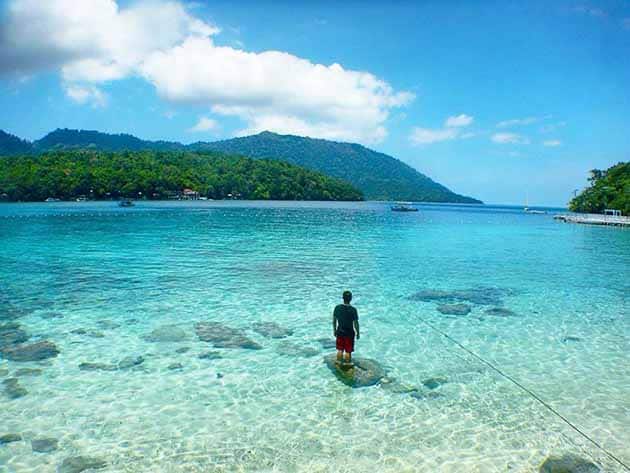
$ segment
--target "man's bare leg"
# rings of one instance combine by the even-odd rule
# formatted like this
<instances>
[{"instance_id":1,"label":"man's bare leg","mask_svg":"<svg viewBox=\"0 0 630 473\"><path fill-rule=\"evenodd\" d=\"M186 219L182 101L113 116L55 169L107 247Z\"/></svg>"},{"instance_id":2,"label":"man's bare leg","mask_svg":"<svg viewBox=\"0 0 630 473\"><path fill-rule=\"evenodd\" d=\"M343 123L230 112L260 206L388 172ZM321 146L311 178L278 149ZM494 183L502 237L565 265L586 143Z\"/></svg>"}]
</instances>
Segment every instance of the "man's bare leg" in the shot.
<instances>
[{"instance_id":1,"label":"man's bare leg","mask_svg":"<svg viewBox=\"0 0 630 473\"><path fill-rule=\"evenodd\" d=\"M339 350L337 350L337 355L336 357L338 362L341 362L342 360L343 355L343 351Z\"/></svg>"},{"instance_id":2,"label":"man's bare leg","mask_svg":"<svg viewBox=\"0 0 630 473\"><path fill-rule=\"evenodd\" d=\"M348 364L352 364L351 357L351 353L349 352L345 352L345 363Z\"/></svg>"}]
</instances>

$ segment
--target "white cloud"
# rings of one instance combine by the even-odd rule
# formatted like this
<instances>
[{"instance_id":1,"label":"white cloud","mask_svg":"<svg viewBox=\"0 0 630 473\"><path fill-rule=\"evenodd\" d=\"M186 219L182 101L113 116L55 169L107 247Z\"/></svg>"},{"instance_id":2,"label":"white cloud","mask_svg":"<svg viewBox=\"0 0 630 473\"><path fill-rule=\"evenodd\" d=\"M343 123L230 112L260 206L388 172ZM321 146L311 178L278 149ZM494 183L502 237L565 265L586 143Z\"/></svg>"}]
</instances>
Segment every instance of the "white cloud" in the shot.
<instances>
[{"instance_id":1,"label":"white cloud","mask_svg":"<svg viewBox=\"0 0 630 473\"><path fill-rule=\"evenodd\" d=\"M491 140L496 143L501 144L528 144L531 142L527 138L515 133L496 133L492 135Z\"/></svg>"},{"instance_id":2,"label":"white cloud","mask_svg":"<svg viewBox=\"0 0 630 473\"><path fill-rule=\"evenodd\" d=\"M194 132L204 132L216 130L218 128L218 124L216 120L206 117L200 117L196 125L195 125L187 131Z\"/></svg>"},{"instance_id":3,"label":"white cloud","mask_svg":"<svg viewBox=\"0 0 630 473\"><path fill-rule=\"evenodd\" d=\"M40 70L60 70L65 82L71 84L101 83L138 75L154 85L159 96L169 102L209 106L216 114L238 116L246 124L241 133L269 130L280 132L372 143L380 141L388 134L385 126L391 109L407 105L415 98L412 93L396 91L386 82L367 72L346 69L339 64L323 65L280 51L249 52L225 46L216 46L211 36L219 33L217 28L195 17L178 1L154 0L121 7L113 0L10 0L0 39L0 74L23 74Z\"/></svg>"},{"instance_id":4,"label":"white cloud","mask_svg":"<svg viewBox=\"0 0 630 473\"><path fill-rule=\"evenodd\" d=\"M333 139L347 139L370 143L381 141L386 135L384 124L388 117L390 109L408 104L415 97L407 92L395 92L390 85L367 72L348 70L337 64L325 66L279 51L253 53L226 47L216 46L210 38L198 38L190 37L183 44L167 51L154 52L141 66L139 73L155 86L160 96L171 102L206 105L212 103L212 111L216 114L241 117L248 125L241 133L251 133L266 129L286 133L295 133Z\"/></svg>"},{"instance_id":5,"label":"white cloud","mask_svg":"<svg viewBox=\"0 0 630 473\"><path fill-rule=\"evenodd\" d=\"M551 118L551 115L547 115L542 117L535 117L531 116L531 117L520 118L502 121L496 124L496 128L506 128L518 126L523 126L531 124Z\"/></svg>"},{"instance_id":6,"label":"white cloud","mask_svg":"<svg viewBox=\"0 0 630 473\"><path fill-rule=\"evenodd\" d=\"M562 144L561 140L553 139L551 140L547 140L543 142L543 145L547 147L554 147L561 146Z\"/></svg>"},{"instance_id":7,"label":"white cloud","mask_svg":"<svg viewBox=\"0 0 630 473\"><path fill-rule=\"evenodd\" d=\"M461 115L448 117L445 123L445 127L465 127L469 125L473 122L474 118L465 114L459 114Z\"/></svg>"},{"instance_id":8,"label":"white cloud","mask_svg":"<svg viewBox=\"0 0 630 473\"><path fill-rule=\"evenodd\" d=\"M69 84L65 86L66 94L70 99L79 104L90 104L94 107L104 107L107 103L107 97L99 88L91 85L77 85Z\"/></svg>"},{"instance_id":9,"label":"white cloud","mask_svg":"<svg viewBox=\"0 0 630 473\"><path fill-rule=\"evenodd\" d=\"M191 16L180 3L173 1L149 1L122 8L113 0L86 0L78 2L74 0L11 0L7 7L6 20L0 39L0 72L22 74L44 69L62 68L64 79L72 81L82 80L94 82L118 79L130 74L143 59L153 51L172 47L191 35L207 36L218 33L218 29Z\"/></svg>"},{"instance_id":10,"label":"white cloud","mask_svg":"<svg viewBox=\"0 0 630 473\"><path fill-rule=\"evenodd\" d=\"M458 135L458 130L452 128L440 129L431 129L416 127L412 129L410 140L414 145L428 144L455 139Z\"/></svg>"}]
</instances>

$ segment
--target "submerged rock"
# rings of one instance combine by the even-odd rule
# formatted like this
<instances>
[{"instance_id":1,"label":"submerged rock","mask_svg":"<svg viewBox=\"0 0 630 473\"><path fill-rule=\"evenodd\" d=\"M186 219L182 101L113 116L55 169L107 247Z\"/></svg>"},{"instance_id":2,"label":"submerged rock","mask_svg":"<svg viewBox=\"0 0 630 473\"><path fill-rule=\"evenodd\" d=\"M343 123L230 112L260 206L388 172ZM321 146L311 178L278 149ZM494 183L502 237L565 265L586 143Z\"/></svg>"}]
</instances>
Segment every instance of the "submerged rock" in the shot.
<instances>
[{"instance_id":1,"label":"submerged rock","mask_svg":"<svg viewBox=\"0 0 630 473\"><path fill-rule=\"evenodd\" d=\"M172 363L166 368L169 370L179 370L183 369L183 364L181 363Z\"/></svg>"},{"instance_id":2,"label":"submerged rock","mask_svg":"<svg viewBox=\"0 0 630 473\"><path fill-rule=\"evenodd\" d=\"M9 372L9 370L2 368L0 368L0 376L6 376Z\"/></svg>"},{"instance_id":3,"label":"submerged rock","mask_svg":"<svg viewBox=\"0 0 630 473\"><path fill-rule=\"evenodd\" d=\"M198 357L199 359L210 360L219 359L223 358L220 352L214 351L210 351L199 354Z\"/></svg>"},{"instance_id":4,"label":"submerged rock","mask_svg":"<svg viewBox=\"0 0 630 473\"><path fill-rule=\"evenodd\" d=\"M113 322L109 320L99 320L97 323L98 326L103 329L116 329L120 327L120 324Z\"/></svg>"},{"instance_id":5,"label":"submerged rock","mask_svg":"<svg viewBox=\"0 0 630 473\"><path fill-rule=\"evenodd\" d=\"M56 345L49 341L46 340L30 344L23 344L6 347L1 349L0 352L3 356L12 361L22 362L31 361L37 361L55 357L60 353Z\"/></svg>"},{"instance_id":6,"label":"submerged rock","mask_svg":"<svg viewBox=\"0 0 630 473\"><path fill-rule=\"evenodd\" d=\"M330 338L320 338L316 341L325 349L335 349L336 347L336 342L334 339Z\"/></svg>"},{"instance_id":7,"label":"submerged rock","mask_svg":"<svg viewBox=\"0 0 630 473\"><path fill-rule=\"evenodd\" d=\"M21 329L19 324L13 323L8 324L0 325L0 349L13 345L23 343L27 341L30 337L25 331Z\"/></svg>"},{"instance_id":8,"label":"submerged rock","mask_svg":"<svg viewBox=\"0 0 630 473\"><path fill-rule=\"evenodd\" d=\"M417 391L410 394L411 397L418 400L431 400L440 399L446 397L442 393L434 391L424 392L426 391Z\"/></svg>"},{"instance_id":9,"label":"submerged rock","mask_svg":"<svg viewBox=\"0 0 630 473\"><path fill-rule=\"evenodd\" d=\"M88 333L87 331L87 336L91 337L92 338L104 338L105 336L102 332L98 331L89 331Z\"/></svg>"},{"instance_id":10,"label":"submerged rock","mask_svg":"<svg viewBox=\"0 0 630 473\"><path fill-rule=\"evenodd\" d=\"M325 364L341 382L353 388L358 388L371 386L379 384L386 375L385 369L375 360L364 358L353 358L353 367L347 368L337 364L336 354L332 354L324 357Z\"/></svg>"},{"instance_id":11,"label":"submerged rock","mask_svg":"<svg viewBox=\"0 0 630 473\"><path fill-rule=\"evenodd\" d=\"M43 370L38 368L22 368L15 371L14 376L40 376L43 372Z\"/></svg>"},{"instance_id":12,"label":"submerged rock","mask_svg":"<svg viewBox=\"0 0 630 473\"><path fill-rule=\"evenodd\" d=\"M433 390L448 382L447 379L439 377L433 377L435 378L430 378L423 381L422 384L429 389Z\"/></svg>"},{"instance_id":13,"label":"submerged rock","mask_svg":"<svg viewBox=\"0 0 630 473\"><path fill-rule=\"evenodd\" d=\"M175 353L180 354L186 353L186 352L190 351L191 348L189 347L182 347L175 350Z\"/></svg>"},{"instance_id":14,"label":"submerged rock","mask_svg":"<svg viewBox=\"0 0 630 473\"><path fill-rule=\"evenodd\" d=\"M53 438L43 438L39 439L35 439L31 441L32 452L44 453L48 453L54 451L58 449L58 440Z\"/></svg>"},{"instance_id":15,"label":"submerged rock","mask_svg":"<svg viewBox=\"0 0 630 473\"><path fill-rule=\"evenodd\" d=\"M28 394L28 391L24 387L19 384L19 378L10 378L2 381L2 385L5 386L3 390L6 396L10 399L17 399L24 396Z\"/></svg>"},{"instance_id":16,"label":"submerged rock","mask_svg":"<svg viewBox=\"0 0 630 473\"><path fill-rule=\"evenodd\" d=\"M18 434L6 434L0 436L0 445L2 445L15 442L20 441L22 440L22 436Z\"/></svg>"},{"instance_id":17,"label":"submerged rock","mask_svg":"<svg viewBox=\"0 0 630 473\"><path fill-rule=\"evenodd\" d=\"M293 330L283 327L278 324L274 322L257 322L253 324L253 330L262 335L269 338L285 338L293 334Z\"/></svg>"},{"instance_id":18,"label":"submerged rock","mask_svg":"<svg viewBox=\"0 0 630 473\"><path fill-rule=\"evenodd\" d=\"M71 334L82 335L84 335L88 333L86 329L82 328L78 328L70 331Z\"/></svg>"},{"instance_id":19,"label":"submerged rock","mask_svg":"<svg viewBox=\"0 0 630 473\"><path fill-rule=\"evenodd\" d=\"M539 473L599 473L601 470L597 465L589 460L585 459L573 454L565 454L561 456L555 456L551 455L546 458L539 468Z\"/></svg>"},{"instance_id":20,"label":"submerged rock","mask_svg":"<svg viewBox=\"0 0 630 473\"><path fill-rule=\"evenodd\" d=\"M477 305L500 305L504 296L508 295L511 291L492 287L478 287L474 288L450 291L444 290L433 290L429 289L420 291L410 296L409 299L412 300L426 302L438 302L444 304L462 302L468 302Z\"/></svg>"},{"instance_id":21,"label":"submerged rock","mask_svg":"<svg viewBox=\"0 0 630 473\"><path fill-rule=\"evenodd\" d=\"M79 364L79 369L83 371L99 371L97 370L106 371L113 371L117 370L117 366L113 365L114 364L98 363L84 362Z\"/></svg>"},{"instance_id":22,"label":"submerged rock","mask_svg":"<svg viewBox=\"0 0 630 473\"><path fill-rule=\"evenodd\" d=\"M62 314L58 312L50 311L52 312L46 312L39 315L41 319L47 319L64 318L63 314Z\"/></svg>"},{"instance_id":23,"label":"submerged rock","mask_svg":"<svg viewBox=\"0 0 630 473\"><path fill-rule=\"evenodd\" d=\"M487 315L499 317L509 317L514 316L516 315L512 310L501 307L493 307L486 310L485 309L485 314Z\"/></svg>"},{"instance_id":24,"label":"submerged rock","mask_svg":"<svg viewBox=\"0 0 630 473\"><path fill-rule=\"evenodd\" d=\"M442 304L437 307L437 310L441 313L447 315L468 315L471 311L471 306L465 304L459 303L454 304Z\"/></svg>"},{"instance_id":25,"label":"submerged rock","mask_svg":"<svg viewBox=\"0 0 630 473\"><path fill-rule=\"evenodd\" d=\"M307 357L317 356L320 352L319 350L311 347L298 344L286 341L279 344L277 349L278 353L285 355L292 356Z\"/></svg>"},{"instance_id":26,"label":"submerged rock","mask_svg":"<svg viewBox=\"0 0 630 473\"><path fill-rule=\"evenodd\" d=\"M128 356L124 358L118 363L118 369L126 369L134 367L144 363L145 359L141 356Z\"/></svg>"},{"instance_id":27,"label":"submerged rock","mask_svg":"<svg viewBox=\"0 0 630 473\"><path fill-rule=\"evenodd\" d=\"M91 470L102 469L107 466L107 462L99 458L82 456L75 457L67 457L58 468L58 473L80 473L86 470Z\"/></svg>"},{"instance_id":28,"label":"submerged rock","mask_svg":"<svg viewBox=\"0 0 630 473\"><path fill-rule=\"evenodd\" d=\"M581 342L582 340L581 338L574 336L566 336L562 338L562 342L566 343L569 342Z\"/></svg>"},{"instance_id":29,"label":"submerged rock","mask_svg":"<svg viewBox=\"0 0 630 473\"><path fill-rule=\"evenodd\" d=\"M185 341L189 339L189 335L185 330L180 327L176 325L164 325L156 328L144 337L144 340L151 342L180 342Z\"/></svg>"},{"instance_id":30,"label":"submerged rock","mask_svg":"<svg viewBox=\"0 0 630 473\"><path fill-rule=\"evenodd\" d=\"M420 391L417 387L411 385L407 385L400 382L394 379L387 377L383 377L380 383L380 387L385 390L393 393L400 394L409 394Z\"/></svg>"},{"instance_id":31,"label":"submerged rock","mask_svg":"<svg viewBox=\"0 0 630 473\"><path fill-rule=\"evenodd\" d=\"M195 325L195 330L197 335L201 341L212 343L216 348L238 348L258 350L263 347L249 338L241 331L222 324L217 322L200 322Z\"/></svg>"}]
</instances>

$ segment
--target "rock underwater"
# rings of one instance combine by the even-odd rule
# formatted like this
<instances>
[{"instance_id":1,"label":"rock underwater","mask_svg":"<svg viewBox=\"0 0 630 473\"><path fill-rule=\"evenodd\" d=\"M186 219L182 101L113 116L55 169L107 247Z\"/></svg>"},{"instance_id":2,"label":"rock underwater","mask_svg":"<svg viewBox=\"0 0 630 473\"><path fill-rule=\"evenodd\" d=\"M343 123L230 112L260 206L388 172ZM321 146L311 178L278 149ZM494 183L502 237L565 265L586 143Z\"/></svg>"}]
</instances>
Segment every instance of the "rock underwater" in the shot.
<instances>
[{"instance_id":1,"label":"rock underwater","mask_svg":"<svg viewBox=\"0 0 630 473\"><path fill-rule=\"evenodd\" d=\"M59 353L57 346L53 343L46 340L35 342L36 343L14 345L0 349L0 354L4 357L12 361L22 362L43 360L49 358L56 357Z\"/></svg>"},{"instance_id":2,"label":"rock underwater","mask_svg":"<svg viewBox=\"0 0 630 473\"><path fill-rule=\"evenodd\" d=\"M215 348L239 348L257 350L261 349L262 346L249 338L240 330L232 328L217 322L198 322L195 326L195 330L197 335L201 341L212 343Z\"/></svg>"},{"instance_id":3,"label":"rock underwater","mask_svg":"<svg viewBox=\"0 0 630 473\"><path fill-rule=\"evenodd\" d=\"M468 304L457 303L455 304L442 304L437 306L437 310L441 313L447 315L467 315L471 312L471 308Z\"/></svg>"},{"instance_id":4,"label":"rock underwater","mask_svg":"<svg viewBox=\"0 0 630 473\"><path fill-rule=\"evenodd\" d=\"M599 473L601 470L597 465L590 461L573 454L565 454L561 456L557 456L551 455L546 458L539 468L539 473Z\"/></svg>"},{"instance_id":5,"label":"rock underwater","mask_svg":"<svg viewBox=\"0 0 630 473\"><path fill-rule=\"evenodd\" d=\"M283 327L278 324L274 322L257 322L253 324L253 330L262 335L269 338L285 338L293 334L293 330Z\"/></svg>"},{"instance_id":6,"label":"rock underwater","mask_svg":"<svg viewBox=\"0 0 630 473\"><path fill-rule=\"evenodd\" d=\"M353 388L358 388L378 385L387 374L384 368L375 360L365 358L353 357L352 361L354 366L351 368L345 369L336 363L336 354L332 354L324 357L325 364L341 382Z\"/></svg>"}]
</instances>

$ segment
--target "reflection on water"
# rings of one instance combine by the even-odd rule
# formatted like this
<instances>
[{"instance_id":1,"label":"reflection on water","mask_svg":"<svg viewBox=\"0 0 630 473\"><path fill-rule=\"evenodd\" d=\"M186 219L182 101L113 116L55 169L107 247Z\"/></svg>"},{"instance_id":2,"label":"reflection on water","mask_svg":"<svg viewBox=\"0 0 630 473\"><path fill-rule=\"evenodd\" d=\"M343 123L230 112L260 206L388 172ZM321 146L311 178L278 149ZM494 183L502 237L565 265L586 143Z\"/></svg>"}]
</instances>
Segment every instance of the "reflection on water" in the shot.
<instances>
[{"instance_id":1,"label":"reflection on water","mask_svg":"<svg viewBox=\"0 0 630 473\"><path fill-rule=\"evenodd\" d=\"M126 210L108 203L0 205L0 339L5 355L0 364L2 419L0 430L0 471L66 471L91 465L110 471L366 471L536 471L548 455L574 454L611 472L621 468L521 390L421 322L429 322L523 383L626 463L630 461L630 374L627 357L629 347L630 233L623 230L558 224L549 217L528 215L511 208L424 205L414 214L391 213L386 204L197 202L143 203ZM340 382L323 360L331 351L331 311L345 288L353 289L362 324L357 356L374 361L369 374L378 373L378 384L354 389ZM49 356L44 341L60 350L58 356ZM17 353L6 348L39 346Z\"/></svg>"}]
</instances>

